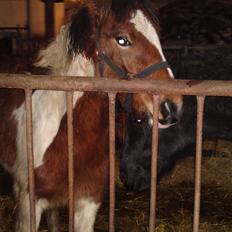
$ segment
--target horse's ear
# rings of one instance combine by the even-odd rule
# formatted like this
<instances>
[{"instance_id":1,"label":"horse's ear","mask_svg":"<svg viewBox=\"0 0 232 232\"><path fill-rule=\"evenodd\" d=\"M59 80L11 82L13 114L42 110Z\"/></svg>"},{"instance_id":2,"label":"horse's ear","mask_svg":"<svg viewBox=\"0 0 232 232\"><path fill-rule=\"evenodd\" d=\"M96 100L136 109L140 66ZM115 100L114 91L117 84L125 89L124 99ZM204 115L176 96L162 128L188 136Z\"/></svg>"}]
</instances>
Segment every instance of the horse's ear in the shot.
<instances>
[{"instance_id":1,"label":"horse's ear","mask_svg":"<svg viewBox=\"0 0 232 232\"><path fill-rule=\"evenodd\" d=\"M95 0L94 3L97 10L96 11L96 15L95 19L96 25L97 27L101 25L102 22L104 21L108 14L110 10L112 4L111 0Z\"/></svg>"},{"instance_id":2,"label":"horse's ear","mask_svg":"<svg viewBox=\"0 0 232 232\"><path fill-rule=\"evenodd\" d=\"M94 35L95 29L93 17L92 13L92 9L89 8L89 6L83 4L74 9L69 19L70 23L69 24L69 41L70 39L69 46L69 54L72 55L77 53L81 53L88 57L91 57L91 55L94 50Z\"/></svg>"},{"instance_id":3,"label":"horse's ear","mask_svg":"<svg viewBox=\"0 0 232 232\"><path fill-rule=\"evenodd\" d=\"M102 21L107 14L110 7L110 1L104 0L92 0L84 1L84 3L80 3L72 7L69 13L68 17L69 17L68 21L70 21L69 26L69 41L70 39L69 48L69 54L72 55L76 53L82 53L88 57L91 57L93 54L95 46L95 38L96 28L99 27Z\"/></svg>"}]
</instances>

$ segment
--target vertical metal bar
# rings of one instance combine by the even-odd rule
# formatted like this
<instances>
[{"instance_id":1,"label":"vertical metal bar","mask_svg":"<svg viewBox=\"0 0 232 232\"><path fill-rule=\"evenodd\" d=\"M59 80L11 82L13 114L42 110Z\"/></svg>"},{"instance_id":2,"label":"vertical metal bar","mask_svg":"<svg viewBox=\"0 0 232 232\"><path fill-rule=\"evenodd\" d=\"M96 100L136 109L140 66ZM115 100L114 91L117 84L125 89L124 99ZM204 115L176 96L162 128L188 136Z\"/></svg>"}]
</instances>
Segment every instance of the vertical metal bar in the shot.
<instances>
[{"instance_id":1,"label":"vertical metal bar","mask_svg":"<svg viewBox=\"0 0 232 232\"><path fill-rule=\"evenodd\" d=\"M68 199L69 207L69 232L73 232L74 230L74 212L75 208L74 195L74 167L73 148L73 143L74 145L73 136L73 92L68 92L66 93L67 111L67 124L68 144L68 181L69 201Z\"/></svg>"},{"instance_id":2,"label":"vertical metal bar","mask_svg":"<svg viewBox=\"0 0 232 232\"><path fill-rule=\"evenodd\" d=\"M149 228L149 232L153 232L155 228L156 212L156 195L157 175L157 167L158 147L158 125L159 105L159 97L158 95L154 95L153 98L153 124L152 143L152 148L151 167L151 178L150 207L150 213Z\"/></svg>"},{"instance_id":3,"label":"vertical metal bar","mask_svg":"<svg viewBox=\"0 0 232 232\"><path fill-rule=\"evenodd\" d=\"M109 232L114 232L115 230L115 100L116 94L114 93L110 93L108 94L109 98L109 151L110 159L109 157L110 167L110 189L109 194L110 199L109 212Z\"/></svg>"},{"instance_id":4,"label":"vertical metal bar","mask_svg":"<svg viewBox=\"0 0 232 232\"><path fill-rule=\"evenodd\" d=\"M201 169L202 149L202 137L203 123L204 103L205 97L203 96L197 96L197 123L196 142L196 151L195 170L195 187L194 206L194 211L193 228L193 232L198 232L199 230L200 207L200 201L201 181Z\"/></svg>"},{"instance_id":5,"label":"vertical metal bar","mask_svg":"<svg viewBox=\"0 0 232 232\"><path fill-rule=\"evenodd\" d=\"M27 145L27 149L28 169L28 179L29 187L30 215L30 231L32 232L36 232L36 221L35 206L35 202L34 185L35 187L34 180L34 166L33 147L33 140L32 121L32 90L25 90L26 111L26 131Z\"/></svg>"}]
</instances>

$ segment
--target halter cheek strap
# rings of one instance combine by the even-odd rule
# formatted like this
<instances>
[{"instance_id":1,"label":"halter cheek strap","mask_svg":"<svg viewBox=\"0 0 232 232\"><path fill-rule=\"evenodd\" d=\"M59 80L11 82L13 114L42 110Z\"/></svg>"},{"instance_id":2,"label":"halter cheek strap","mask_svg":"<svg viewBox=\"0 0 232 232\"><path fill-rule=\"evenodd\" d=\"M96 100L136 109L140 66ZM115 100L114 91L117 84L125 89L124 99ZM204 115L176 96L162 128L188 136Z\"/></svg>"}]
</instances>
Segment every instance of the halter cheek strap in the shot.
<instances>
[{"instance_id":1,"label":"halter cheek strap","mask_svg":"<svg viewBox=\"0 0 232 232\"><path fill-rule=\"evenodd\" d=\"M142 71L134 75L135 77L140 78L146 78L144 77L148 76L153 73L161 69L163 69L170 68L170 67L167 61L163 61L159 63L155 63L149 66Z\"/></svg>"},{"instance_id":2,"label":"halter cheek strap","mask_svg":"<svg viewBox=\"0 0 232 232\"><path fill-rule=\"evenodd\" d=\"M103 52L99 54L98 53L98 57L100 62L104 61L111 69L112 70L119 76L126 79L128 75L128 73L124 70L122 69L118 66ZM102 71L103 73L103 68L99 68L101 71L101 75L103 74ZM98 64L101 65L103 64Z\"/></svg>"}]
</instances>

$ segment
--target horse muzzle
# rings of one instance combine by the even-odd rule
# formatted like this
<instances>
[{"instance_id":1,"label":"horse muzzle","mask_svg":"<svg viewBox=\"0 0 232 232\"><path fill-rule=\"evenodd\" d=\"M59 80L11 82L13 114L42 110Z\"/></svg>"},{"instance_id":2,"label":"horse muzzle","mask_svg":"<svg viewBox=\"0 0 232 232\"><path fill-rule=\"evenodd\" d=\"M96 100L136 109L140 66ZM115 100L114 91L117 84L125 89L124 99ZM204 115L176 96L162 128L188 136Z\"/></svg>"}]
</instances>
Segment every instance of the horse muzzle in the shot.
<instances>
[{"instance_id":1,"label":"horse muzzle","mask_svg":"<svg viewBox=\"0 0 232 232\"><path fill-rule=\"evenodd\" d=\"M168 99L167 99L162 102L161 101L160 108L159 127L160 128L164 129L176 124L179 121L180 117L180 112L179 108L176 103L175 103Z\"/></svg>"},{"instance_id":2,"label":"horse muzzle","mask_svg":"<svg viewBox=\"0 0 232 232\"><path fill-rule=\"evenodd\" d=\"M137 192L141 192L149 188L150 184L150 173L141 166L138 165L135 169L133 169L126 173L121 170L120 173L120 178L127 191Z\"/></svg>"}]
</instances>

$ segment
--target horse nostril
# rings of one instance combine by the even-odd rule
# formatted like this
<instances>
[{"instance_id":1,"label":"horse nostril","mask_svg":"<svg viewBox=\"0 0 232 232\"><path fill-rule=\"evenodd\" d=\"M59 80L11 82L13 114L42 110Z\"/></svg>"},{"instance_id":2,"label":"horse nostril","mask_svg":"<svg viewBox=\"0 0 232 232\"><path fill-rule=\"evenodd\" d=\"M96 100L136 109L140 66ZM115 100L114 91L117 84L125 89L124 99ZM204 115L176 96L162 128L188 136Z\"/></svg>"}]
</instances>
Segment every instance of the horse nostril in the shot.
<instances>
[{"instance_id":1,"label":"horse nostril","mask_svg":"<svg viewBox=\"0 0 232 232\"><path fill-rule=\"evenodd\" d=\"M178 112L176 104L170 101L170 100L166 100L160 104L160 111L162 115L162 119L159 120L160 123L164 125L168 125L177 123L178 121Z\"/></svg>"}]
</instances>

